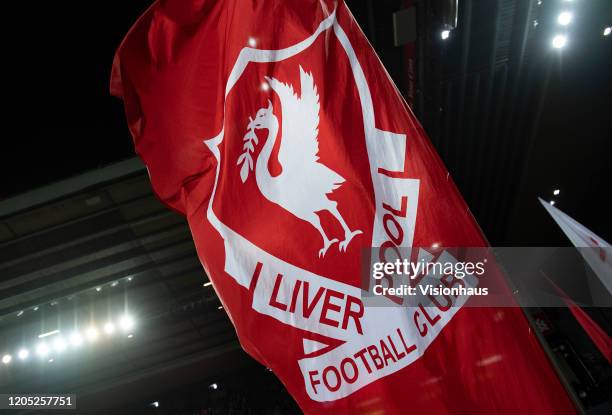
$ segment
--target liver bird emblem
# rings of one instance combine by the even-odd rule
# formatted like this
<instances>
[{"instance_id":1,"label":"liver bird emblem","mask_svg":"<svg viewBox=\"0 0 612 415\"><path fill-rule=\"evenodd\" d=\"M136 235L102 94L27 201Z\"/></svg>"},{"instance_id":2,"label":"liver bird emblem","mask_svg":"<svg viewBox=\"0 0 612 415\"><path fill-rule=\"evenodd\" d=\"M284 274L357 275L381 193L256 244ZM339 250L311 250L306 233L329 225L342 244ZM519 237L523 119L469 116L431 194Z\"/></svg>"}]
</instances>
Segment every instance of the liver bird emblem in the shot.
<instances>
[{"instance_id":1,"label":"liver bird emblem","mask_svg":"<svg viewBox=\"0 0 612 415\"><path fill-rule=\"evenodd\" d=\"M282 137L279 137L279 121L274 112L272 104L269 100L267 107L258 110L254 118L249 119L248 130L244 138L243 152L238 159L238 165L241 165L241 178L244 183L250 171L255 169L256 182L262 194L270 201L280 206L298 218L310 223L320 234L323 240L323 247L318 251L319 257L323 257L331 245L338 242L339 250L345 252L350 242L361 230L351 230L338 210L337 203L327 197L342 185L345 179L321 162L318 155L319 150L318 133L320 102L312 74L305 72L300 65L300 96L298 97L292 86L271 77L265 77L267 84L279 97L282 108ZM344 239L330 238L323 229L317 212L328 211L342 226L344 233ZM280 138L281 142L278 158L283 170L280 174L274 177L269 173L268 164L275 142ZM251 154L259 141L254 131L258 129L268 129L268 134L254 166Z\"/></svg>"}]
</instances>

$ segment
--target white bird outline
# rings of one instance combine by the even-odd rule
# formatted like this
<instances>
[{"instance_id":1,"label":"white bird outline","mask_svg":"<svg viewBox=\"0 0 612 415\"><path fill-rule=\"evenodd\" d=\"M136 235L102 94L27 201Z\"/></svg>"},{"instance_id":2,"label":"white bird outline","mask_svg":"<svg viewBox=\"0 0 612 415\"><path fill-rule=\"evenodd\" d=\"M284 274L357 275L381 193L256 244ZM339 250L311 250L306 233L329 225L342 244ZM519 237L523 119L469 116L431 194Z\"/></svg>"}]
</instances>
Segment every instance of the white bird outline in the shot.
<instances>
[{"instance_id":1,"label":"white bird outline","mask_svg":"<svg viewBox=\"0 0 612 415\"><path fill-rule=\"evenodd\" d=\"M323 246L319 251L319 257L323 257L332 244L339 242L339 251L345 252L350 242L355 236L364 233L360 230L351 231L337 208L337 202L331 200L326 196L340 187L346 180L319 160L318 126L320 105L318 92L312 74L305 72L300 65L300 98L294 91L293 86L266 75L265 80L279 97L282 107L282 118L283 134L278 155L278 159L282 167L282 172L274 177L269 173L268 164L275 142L278 138L279 122L273 111L272 102L268 100L268 107L259 109L254 119L249 118L248 131L245 137L254 135L254 129L268 129L268 134L255 166L256 182L262 194L270 201L280 206L297 217L308 222L317 229L323 240ZM330 239L324 231L317 213L326 210L330 212L343 228L344 240L340 241L336 238ZM248 174L243 174L244 169L253 169L252 164L245 166L246 158L241 155L237 164L243 163L241 171L242 182L246 181Z\"/></svg>"}]
</instances>

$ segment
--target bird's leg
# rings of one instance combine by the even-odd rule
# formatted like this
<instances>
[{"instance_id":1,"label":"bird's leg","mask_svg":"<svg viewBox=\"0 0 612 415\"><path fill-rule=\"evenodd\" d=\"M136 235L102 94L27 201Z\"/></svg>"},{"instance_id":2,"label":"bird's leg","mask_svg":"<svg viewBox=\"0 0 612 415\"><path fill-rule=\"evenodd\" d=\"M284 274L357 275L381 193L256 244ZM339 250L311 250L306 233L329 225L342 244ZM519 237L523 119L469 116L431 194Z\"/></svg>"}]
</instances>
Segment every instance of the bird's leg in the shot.
<instances>
[{"instance_id":1,"label":"bird's leg","mask_svg":"<svg viewBox=\"0 0 612 415\"><path fill-rule=\"evenodd\" d=\"M322 237L323 241L323 248L319 250L319 258L324 257L326 253L330 246L339 240L336 238L330 240L325 233L320 222L319 217L315 214L311 222L314 227L318 230Z\"/></svg>"},{"instance_id":2,"label":"bird's leg","mask_svg":"<svg viewBox=\"0 0 612 415\"><path fill-rule=\"evenodd\" d=\"M364 233L360 230L351 231L350 229L339 212L335 203L334 205L328 209L331 214L338 220L344 230L345 236L344 240L339 243L339 251L345 252L349 243L355 236Z\"/></svg>"}]
</instances>

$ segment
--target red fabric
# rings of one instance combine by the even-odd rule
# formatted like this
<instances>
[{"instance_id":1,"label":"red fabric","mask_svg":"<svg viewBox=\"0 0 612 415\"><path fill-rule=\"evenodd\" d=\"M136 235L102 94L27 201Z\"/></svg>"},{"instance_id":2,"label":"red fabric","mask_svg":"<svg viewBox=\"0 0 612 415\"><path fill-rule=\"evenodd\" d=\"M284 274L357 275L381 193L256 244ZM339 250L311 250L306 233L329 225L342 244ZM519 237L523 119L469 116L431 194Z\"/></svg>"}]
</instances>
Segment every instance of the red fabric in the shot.
<instances>
[{"instance_id":1,"label":"red fabric","mask_svg":"<svg viewBox=\"0 0 612 415\"><path fill-rule=\"evenodd\" d=\"M115 55L111 85L113 94L123 98L136 150L147 165L155 193L164 203L187 216L199 257L235 327L243 348L278 376L306 413L361 413L506 414L523 413L562 414L576 412L519 308L492 309L462 308L455 315L434 310L428 316L416 309L368 307L359 315L360 249L394 242L404 246L483 246L487 243L432 146L343 2L294 0L242 1L174 1L155 2L133 27ZM332 206L334 200L349 229L360 230L350 241L339 220L328 210L317 213L323 229L336 241L321 257L322 238L307 211L311 206ZM280 125L279 138L266 160L241 177L241 155L248 151L255 165L272 136L274 118ZM318 136L318 158L314 160L306 142L291 154L282 151L313 133ZM280 95L281 83L293 86L295 97ZM283 57L287 47L303 45L299 52ZM331 177L325 194L319 191L324 176ZM249 134L252 129L258 143L248 150ZM355 345L368 345L355 353L341 354ZM259 127L255 127L258 110L266 114ZM238 64L247 54L253 60L240 69ZM318 351L305 343L327 345ZM318 101L320 108L315 118L312 111ZM272 188L287 177L295 179ZM345 253L339 243L349 240ZM306 81L312 77L316 91ZM315 366L329 360L331 366Z\"/></svg>"},{"instance_id":2,"label":"red fabric","mask_svg":"<svg viewBox=\"0 0 612 415\"><path fill-rule=\"evenodd\" d=\"M599 350L609 363L612 363L612 339L584 310L578 306L570 299L566 297L564 300L570 311L589 336Z\"/></svg>"},{"instance_id":3,"label":"red fabric","mask_svg":"<svg viewBox=\"0 0 612 415\"><path fill-rule=\"evenodd\" d=\"M569 310L591 339L601 353L609 363L612 363L612 339L587 313L570 298L568 297L566 293L544 274L545 278L550 282L567 306Z\"/></svg>"}]
</instances>

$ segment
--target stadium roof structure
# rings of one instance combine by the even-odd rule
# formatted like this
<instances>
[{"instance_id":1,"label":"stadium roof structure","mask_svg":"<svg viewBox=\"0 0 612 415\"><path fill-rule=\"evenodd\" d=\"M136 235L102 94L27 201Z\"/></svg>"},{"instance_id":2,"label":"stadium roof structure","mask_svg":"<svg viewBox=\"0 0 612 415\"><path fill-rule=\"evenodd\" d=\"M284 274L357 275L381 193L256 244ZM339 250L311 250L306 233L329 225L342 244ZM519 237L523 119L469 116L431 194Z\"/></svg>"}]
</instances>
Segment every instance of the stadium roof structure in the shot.
<instances>
[{"instance_id":1,"label":"stadium roof structure","mask_svg":"<svg viewBox=\"0 0 612 415\"><path fill-rule=\"evenodd\" d=\"M13 356L10 364L0 364L0 391L30 393L35 390L78 394L80 412L104 412L115 406L125 406L163 390L197 382L253 363L240 348L232 326L210 285L199 261L185 219L161 204L152 193L145 167L136 159L131 159L19 195L0 202L0 354ZM128 315L134 320L134 327L124 325L121 319ZM80 339L71 339L72 333L79 333Z\"/></svg>"}]
</instances>

